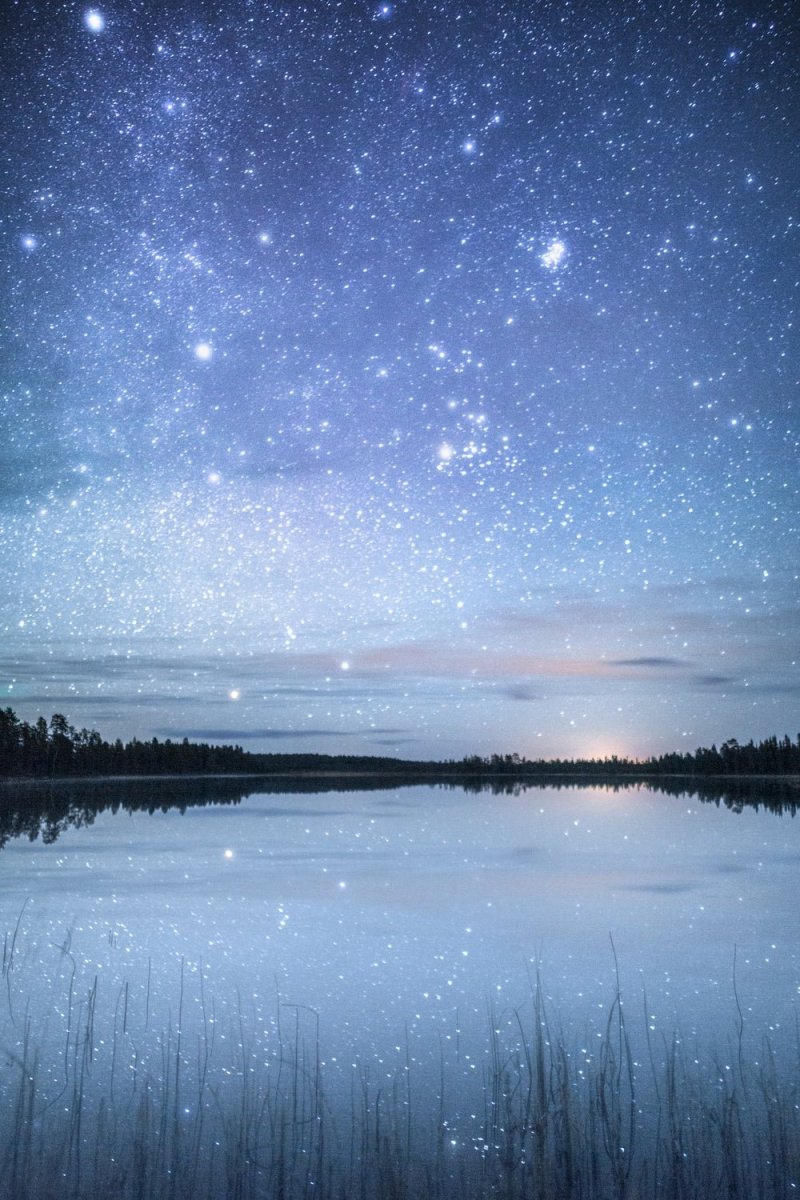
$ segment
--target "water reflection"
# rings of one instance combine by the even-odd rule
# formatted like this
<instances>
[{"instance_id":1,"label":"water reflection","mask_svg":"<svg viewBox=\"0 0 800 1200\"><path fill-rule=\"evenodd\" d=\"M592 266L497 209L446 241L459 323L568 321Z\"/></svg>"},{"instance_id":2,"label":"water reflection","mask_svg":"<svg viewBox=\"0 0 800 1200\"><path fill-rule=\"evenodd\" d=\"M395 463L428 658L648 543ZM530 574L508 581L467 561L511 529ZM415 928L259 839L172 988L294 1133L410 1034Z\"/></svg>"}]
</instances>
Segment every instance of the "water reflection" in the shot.
<instances>
[{"instance_id":1,"label":"water reflection","mask_svg":"<svg viewBox=\"0 0 800 1200\"><path fill-rule=\"evenodd\" d=\"M47 844L52 844L68 827L79 828L91 825L99 814L107 812L166 812L172 809L182 812L205 806L235 805L252 795L315 794L364 790L360 787L332 780L288 779L272 782L251 777L179 778L153 778L63 780L50 782L0 783L0 848L15 837L41 838ZM383 785L388 789L395 786L391 781Z\"/></svg>"},{"instance_id":2,"label":"water reflection","mask_svg":"<svg viewBox=\"0 0 800 1200\"><path fill-rule=\"evenodd\" d=\"M794 904L800 864L800 824L773 814L794 815L796 793L786 786L718 789L677 780L665 787L564 786L471 792L425 787L325 791L318 780L270 792L259 779L210 780L135 780L5 788L0 863L0 938L5 930L0 1039L7 1069L0 1081L0 1145L27 1144L69 1172L92 1157L70 1194L207 1195L226 1195L226 1171L245 1161L250 1180L232 1194L311 1194L304 1165L313 1157L336 1195L532 1195L531 1161L558 1148L565 1103L573 1103L576 1138L607 1114L598 1145L575 1143L574 1168L587 1171L597 1150L602 1165L590 1195L623 1195L621 1144L644 1172L664 1129L671 1140L658 1169L673 1191L638 1193L694 1196L694 1179L716 1180L725 1158L718 1140L710 1169L698 1169L698 1129L734 1130L724 1124L751 1096L758 1096L760 1132L748 1124L747 1162L769 1145L764 1096L781 1097L781 1072L795 1070L800 937ZM602 1147L624 1117L614 1097L631 1092L626 1046L635 1076L635 1120L611 1158ZM128 1173L126 1192L97 1148L106 1134ZM542 1140L537 1146L529 1103L546 1075ZM550 1194L571 1195L555 1154ZM682 1158L669 1157L676 1145L692 1157L690 1178L680 1176ZM197 1179L198 1162L214 1161L213 1177ZM682 1112L669 1108L669 1089L678 1086ZM734 1181L741 1194L748 1192L745 1166ZM340 1157L322 1163L321 1140ZM126 1131L140 1129L132 1160ZM619 986L628 1024L620 1029ZM167 1182L185 1171L185 1187Z\"/></svg>"},{"instance_id":3,"label":"water reflection","mask_svg":"<svg viewBox=\"0 0 800 1200\"><path fill-rule=\"evenodd\" d=\"M369 787L333 778L262 779L249 777L90 779L86 780L0 784L0 849L15 837L40 838L46 844L53 844L66 829L90 826L101 812L155 813L174 809L181 812L205 806L236 805L254 795L313 795L384 790L398 792L397 778L387 778L385 782L371 780ZM550 792L565 792L589 786L599 793L622 794L636 787L678 798L715 805L739 814L746 808L794 817L800 805L800 786L795 780L767 779L734 779L723 782L661 778L657 781L630 784L588 779L569 782L560 779L543 782L540 786ZM518 797L537 793L538 786L512 781L499 780L472 784L438 783L434 789L471 795Z\"/></svg>"},{"instance_id":4,"label":"water reflection","mask_svg":"<svg viewBox=\"0 0 800 1200\"><path fill-rule=\"evenodd\" d=\"M777 815L795 816L800 805L800 783L795 779L765 778L731 778L722 783L701 779L688 781L677 779L662 778L658 781L645 782L645 786L652 791L722 806L734 812L740 813L746 808L773 812Z\"/></svg>"}]
</instances>

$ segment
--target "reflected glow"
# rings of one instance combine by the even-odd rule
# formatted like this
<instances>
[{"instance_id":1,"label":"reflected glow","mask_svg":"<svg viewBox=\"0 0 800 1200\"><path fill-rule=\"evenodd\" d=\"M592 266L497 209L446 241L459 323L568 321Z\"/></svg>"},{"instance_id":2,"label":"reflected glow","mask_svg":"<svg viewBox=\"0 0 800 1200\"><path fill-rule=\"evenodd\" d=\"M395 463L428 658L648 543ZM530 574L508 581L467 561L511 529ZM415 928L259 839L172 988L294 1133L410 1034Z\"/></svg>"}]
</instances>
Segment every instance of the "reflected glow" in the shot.
<instances>
[{"instance_id":1,"label":"reflected glow","mask_svg":"<svg viewBox=\"0 0 800 1200\"><path fill-rule=\"evenodd\" d=\"M13 929L26 895L25 926L45 946L62 946L73 925L87 966L112 993L126 975L152 965L164 978L175 979L181 958L194 963L199 951L217 995L272 993L276 977L283 992L323 1014L326 1037L343 1051L379 1056L405 1027L420 1049L453 1026L457 1010L465 1038L484 1039L485 996L494 993L502 1004L520 1005L529 992L528 970L537 960L564 1027L582 1027L591 1009L606 1002L614 973L608 938L613 935L625 982L645 979L652 1010L664 1030L685 1023L712 1032L719 1019L720 992L729 986L735 930L753 1030L783 1021L789 1029L800 961L800 937L793 907L795 862L800 851L800 826L751 808L734 817L722 808L639 789L543 788L503 797L413 788L381 792L246 796L239 804L98 816L91 827L65 829L54 846L16 839L2 850L4 890L0 908L0 928ZM235 872L217 870L221 857Z\"/></svg>"}]
</instances>

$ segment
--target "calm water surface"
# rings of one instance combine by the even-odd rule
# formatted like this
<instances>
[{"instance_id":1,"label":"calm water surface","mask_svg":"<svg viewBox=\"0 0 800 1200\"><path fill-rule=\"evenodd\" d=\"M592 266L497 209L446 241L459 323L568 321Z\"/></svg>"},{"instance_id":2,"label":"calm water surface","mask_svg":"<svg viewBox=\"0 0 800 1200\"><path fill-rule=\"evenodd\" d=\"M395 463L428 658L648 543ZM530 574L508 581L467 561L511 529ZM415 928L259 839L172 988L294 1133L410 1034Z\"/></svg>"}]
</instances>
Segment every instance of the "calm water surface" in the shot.
<instances>
[{"instance_id":1,"label":"calm water surface","mask_svg":"<svg viewBox=\"0 0 800 1200\"><path fill-rule=\"evenodd\" d=\"M553 1021L580 1040L602 1026L615 985L613 937L623 993L639 1014L646 1002L651 1029L669 1036L677 1028L705 1039L726 1038L738 1019L737 996L749 1032L780 1037L793 1026L800 994L800 929L796 899L800 873L800 824L794 818L746 808L741 813L640 788L532 789L510 797L424 787L312 795L252 795L237 805L149 813L103 812L89 827L66 830L53 845L15 839L0 852L0 931L17 932L10 998L39 1014L44 1025L68 982L81 995L97 981L97 1011L114 1012L126 987L125 1003L154 1025L195 1018L212 998L216 1012L244 1011L255 1024L272 1022L281 1002L318 1013L323 1050L332 1061L382 1062L409 1050L421 1063L441 1056L443 1045L474 1064L485 1048L488 1007L509 1024L513 1010L529 1003L532 977L540 971Z\"/></svg>"}]
</instances>

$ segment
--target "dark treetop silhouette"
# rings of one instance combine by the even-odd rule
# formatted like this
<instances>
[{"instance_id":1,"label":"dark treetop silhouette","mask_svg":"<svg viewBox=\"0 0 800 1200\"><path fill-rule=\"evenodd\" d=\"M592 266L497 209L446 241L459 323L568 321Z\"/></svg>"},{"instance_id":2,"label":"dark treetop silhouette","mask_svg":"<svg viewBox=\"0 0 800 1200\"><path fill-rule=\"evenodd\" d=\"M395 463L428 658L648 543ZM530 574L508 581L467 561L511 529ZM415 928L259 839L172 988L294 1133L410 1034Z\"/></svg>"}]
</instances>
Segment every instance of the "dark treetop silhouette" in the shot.
<instances>
[{"instance_id":1,"label":"dark treetop silhouette","mask_svg":"<svg viewBox=\"0 0 800 1200\"><path fill-rule=\"evenodd\" d=\"M372 756L249 753L237 745L213 745L182 740L106 742L97 731L73 728L63 714L53 714L49 723L41 716L33 724L23 721L8 707L0 712L0 776L38 778L113 775L211 775L216 774L287 775L308 774L389 776L410 781L441 780L470 783L499 779L523 781L544 776L597 776L634 779L665 775L777 775L800 773L800 735L794 743L788 735L740 745L735 739L690 753L671 753L642 760L622 758L531 760L515 755L469 756L461 760L421 761Z\"/></svg>"}]
</instances>

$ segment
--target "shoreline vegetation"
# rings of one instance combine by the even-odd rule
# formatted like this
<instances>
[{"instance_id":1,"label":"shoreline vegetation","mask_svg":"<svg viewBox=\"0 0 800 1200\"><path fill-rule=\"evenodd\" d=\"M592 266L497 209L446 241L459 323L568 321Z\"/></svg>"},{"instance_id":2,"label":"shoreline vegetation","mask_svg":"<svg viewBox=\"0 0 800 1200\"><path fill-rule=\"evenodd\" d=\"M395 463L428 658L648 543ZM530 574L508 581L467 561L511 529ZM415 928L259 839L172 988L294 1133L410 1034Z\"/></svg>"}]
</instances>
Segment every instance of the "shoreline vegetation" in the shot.
<instances>
[{"instance_id":1,"label":"shoreline vegetation","mask_svg":"<svg viewBox=\"0 0 800 1200\"><path fill-rule=\"evenodd\" d=\"M81 971L79 950L68 935L49 983L49 1015L39 1029L30 991L42 966L29 962L22 915L4 943L0 1013L5 1068L0 1076L0 1175L14 1200L113 1196L121 1200L411 1200L598 1200L729 1200L733 1196L773 1200L792 1194L800 1179L800 1109L797 1100L800 1047L790 1034L789 1047L747 1029L733 980L736 1017L710 1045L670 1030L652 1033L646 995L628 1012L617 972L607 1003L577 1042L560 1028L537 971L525 1003L501 1010L488 1003L486 1036L467 1057L475 1072L441 1038L430 1062L406 1034L386 1057L329 1057L321 1013L276 995L272 1019L215 997L201 969L181 959L177 990L164 1014L165 998L151 994L150 977L106 980Z\"/></svg>"},{"instance_id":2,"label":"shoreline vegetation","mask_svg":"<svg viewBox=\"0 0 800 1200\"><path fill-rule=\"evenodd\" d=\"M663 777L775 777L800 776L800 734L794 742L788 735L741 744L735 739L686 753L673 752L640 760L612 756L599 759L527 759L517 754L470 755L460 760L423 761L379 756L302 753L252 753L237 745L151 739L107 742L96 730L75 729L63 714L53 714L49 722L41 716L32 724L19 719L10 706L0 711L0 779L35 779L190 776L255 776L279 779L378 779L400 783L449 783L468 786L496 782L521 783L586 778L635 783Z\"/></svg>"}]
</instances>

